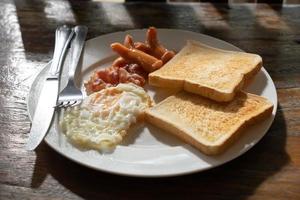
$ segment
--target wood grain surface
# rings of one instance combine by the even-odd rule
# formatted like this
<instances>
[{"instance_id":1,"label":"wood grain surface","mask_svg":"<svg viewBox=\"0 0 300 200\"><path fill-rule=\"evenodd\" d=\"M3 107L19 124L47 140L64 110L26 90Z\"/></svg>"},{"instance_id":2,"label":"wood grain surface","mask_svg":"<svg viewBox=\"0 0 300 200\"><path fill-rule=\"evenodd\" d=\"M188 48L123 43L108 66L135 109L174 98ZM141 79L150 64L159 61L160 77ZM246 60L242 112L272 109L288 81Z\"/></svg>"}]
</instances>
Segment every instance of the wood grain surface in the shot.
<instances>
[{"instance_id":1,"label":"wood grain surface","mask_svg":"<svg viewBox=\"0 0 300 200\"><path fill-rule=\"evenodd\" d=\"M137 3L117 4L86 1L24 0L1 0L0 5L0 194L0 199L193 199L300 199L300 10L300 6L276 6L265 4L256 5L246 4L233 5L202 3L180 3L176 4L154 3ZM206 34L222 39L247 51L260 54L263 58L265 67L275 82L279 99L278 110L274 123L264 138L253 148L242 156L224 165L208 171L179 177L149 179L118 176L89 169L62 157L43 142L35 152L25 151L24 146L27 140L30 127L26 106L26 99L31 84L37 74L51 58L53 50L55 28L62 24L83 24L89 27L88 39L107 33L136 28L146 28L151 25L160 28L178 28Z\"/></svg>"}]
</instances>

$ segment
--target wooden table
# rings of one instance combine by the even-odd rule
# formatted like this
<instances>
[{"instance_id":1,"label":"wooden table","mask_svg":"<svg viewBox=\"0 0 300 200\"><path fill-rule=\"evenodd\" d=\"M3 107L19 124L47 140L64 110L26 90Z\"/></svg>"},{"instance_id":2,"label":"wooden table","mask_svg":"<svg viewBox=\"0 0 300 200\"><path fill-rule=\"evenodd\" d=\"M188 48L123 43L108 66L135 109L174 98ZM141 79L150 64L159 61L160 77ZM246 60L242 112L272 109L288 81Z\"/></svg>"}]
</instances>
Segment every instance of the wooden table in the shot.
<instances>
[{"instance_id":1,"label":"wooden table","mask_svg":"<svg viewBox=\"0 0 300 200\"><path fill-rule=\"evenodd\" d=\"M300 10L299 6L283 7L263 4L259 5L244 4L234 5L190 4L145 4L139 3L115 4L84 1L39 1L5 0L0 2L0 149L0 199L152 199L156 198L175 199L300 199ZM153 26L167 28L178 28L207 34L229 42L247 51L260 54L263 58L265 67L272 77L276 85L279 99L278 111L274 123L264 138L249 152L229 163L208 171L179 177L148 179L117 176L89 169L67 159L57 153L44 143L34 152L24 150L30 128L30 122L26 108L26 98L31 84L37 74L51 58L54 44L54 32L57 26L65 23L70 24L86 24L89 28L88 38L116 31Z\"/></svg>"}]
</instances>

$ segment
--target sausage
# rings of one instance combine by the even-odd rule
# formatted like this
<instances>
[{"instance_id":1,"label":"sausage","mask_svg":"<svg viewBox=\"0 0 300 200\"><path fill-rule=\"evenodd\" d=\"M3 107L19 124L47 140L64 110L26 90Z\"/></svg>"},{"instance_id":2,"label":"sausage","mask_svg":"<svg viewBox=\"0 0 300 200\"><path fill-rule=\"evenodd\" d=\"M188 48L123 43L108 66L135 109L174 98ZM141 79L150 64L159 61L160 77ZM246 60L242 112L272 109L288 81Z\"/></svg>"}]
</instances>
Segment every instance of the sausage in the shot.
<instances>
[{"instance_id":1,"label":"sausage","mask_svg":"<svg viewBox=\"0 0 300 200\"><path fill-rule=\"evenodd\" d=\"M112 66L114 67L118 67L119 68L123 67L129 63L124 59L125 58L119 57L113 61Z\"/></svg>"},{"instance_id":2,"label":"sausage","mask_svg":"<svg viewBox=\"0 0 300 200\"><path fill-rule=\"evenodd\" d=\"M170 51L168 50L158 42L157 33L156 29L154 27L150 27L147 32L147 37L146 42L149 46L151 50L151 55L152 55L157 58L163 60L163 63L165 63L171 59L175 54L173 51Z\"/></svg>"},{"instance_id":3,"label":"sausage","mask_svg":"<svg viewBox=\"0 0 300 200\"><path fill-rule=\"evenodd\" d=\"M132 36L128 34L128 35L125 36L124 42L124 46L126 46L128 48L134 48L134 44Z\"/></svg>"},{"instance_id":4,"label":"sausage","mask_svg":"<svg viewBox=\"0 0 300 200\"><path fill-rule=\"evenodd\" d=\"M144 68L145 71L150 72L154 71L159 68L163 65L163 62L160 60L137 49L134 48L130 49L119 43L112 43L111 46L112 50L119 54L122 57L127 61L130 63L136 63L140 65Z\"/></svg>"},{"instance_id":5,"label":"sausage","mask_svg":"<svg viewBox=\"0 0 300 200\"><path fill-rule=\"evenodd\" d=\"M172 51L166 51L161 58L161 60L162 60L164 64L168 62L168 61L174 57L175 53Z\"/></svg>"},{"instance_id":6,"label":"sausage","mask_svg":"<svg viewBox=\"0 0 300 200\"><path fill-rule=\"evenodd\" d=\"M147 44L140 42L135 42L134 45L135 48L148 54L151 54L151 49Z\"/></svg>"}]
</instances>

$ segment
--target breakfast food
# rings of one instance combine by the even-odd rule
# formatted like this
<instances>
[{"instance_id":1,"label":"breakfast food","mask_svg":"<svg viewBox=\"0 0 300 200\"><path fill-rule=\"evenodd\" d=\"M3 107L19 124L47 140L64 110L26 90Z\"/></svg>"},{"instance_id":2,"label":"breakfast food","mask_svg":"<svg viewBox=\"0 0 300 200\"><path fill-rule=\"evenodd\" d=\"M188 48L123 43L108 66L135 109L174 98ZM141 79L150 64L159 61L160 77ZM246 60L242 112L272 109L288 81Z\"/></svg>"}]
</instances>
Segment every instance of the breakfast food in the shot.
<instances>
[{"instance_id":1,"label":"breakfast food","mask_svg":"<svg viewBox=\"0 0 300 200\"><path fill-rule=\"evenodd\" d=\"M242 88L245 82L249 82L252 77L261 69L262 63L262 59L259 55L241 52L227 51L211 47L195 41L188 41L186 46L181 51L177 53L175 57L167 63L161 68L149 74L149 84L158 87L170 87L183 89L188 92L195 93L219 102L225 102L233 100L236 93L238 91Z\"/></svg>"},{"instance_id":2,"label":"breakfast food","mask_svg":"<svg viewBox=\"0 0 300 200\"><path fill-rule=\"evenodd\" d=\"M82 104L72 108L68 108L64 113L63 119L61 123L62 130L70 141L75 144L85 148L105 151L109 150L122 141L122 139L126 134L130 126L143 118L144 110L152 105L152 101L144 89L131 83L126 84L118 84L117 86L104 89L85 98Z\"/></svg>"},{"instance_id":3,"label":"breakfast food","mask_svg":"<svg viewBox=\"0 0 300 200\"><path fill-rule=\"evenodd\" d=\"M169 60L175 56L175 52L167 49L161 44L160 44L158 40L157 31L154 27L150 27L147 32L147 38L145 43L140 42L136 42L134 45L135 48L140 50L153 56L161 60L164 64L168 62Z\"/></svg>"},{"instance_id":4,"label":"breakfast food","mask_svg":"<svg viewBox=\"0 0 300 200\"><path fill-rule=\"evenodd\" d=\"M141 87L145 85L145 76L143 70L136 64L127 64L121 67L117 67L113 65L111 67L105 68L99 70L94 72L91 76L89 80L84 83L85 88L88 95L106 88L116 86L120 83L133 83Z\"/></svg>"},{"instance_id":5,"label":"breakfast food","mask_svg":"<svg viewBox=\"0 0 300 200\"><path fill-rule=\"evenodd\" d=\"M84 83L88 96L81 105L65 111L63 120L61 124L63 131L71 142L82 147L105 151L111 149L121 142L131 125L141 120L145 114L147 121L175 135L197 148L202 152L208 155L215 155L224 152L239 136L245 128L268 117L272 112L273 105L265 98L240 91L262 67L262 60L260 56L248 53L228 51L211 47L195 41L188 41L186 46L177 54L167 49L158 41L157 32L153 26L147 30L145 42L135 42L131 35L127 35L122 43L111 43L111 49L119 55L109 67L103 68L93 72L89 80ZM148 78L150 86L167 87L186 90L169 97L153 107L151 99L142 87L146 84Z\"/></svg>"},{"instance_id":6,"label":"breakfast food","mask_svg":"<svg viewBox=\"0 0 300 200\"><path fill-rule=\"evenodd\" d=\"M200 150L202 152L208 155L213 155L220 154L238 138L240 134L245 128L254 123L259 122L271 115L273 106L267 99L256 95L243 92L238 92L235 98L231 102L221 103L202 97L198 95L185 92L181 92L177 94L169 97L153 107L146 110L146 120L154 125L171 133Z\"/></svg>"},{"instance_id":7,"label":"breakfast food","mask_svg":"<svg viewBox=\"0 0 300 200\"><path fill-rule=\"evenodd\" d=\"M142 66L143 66L144 70L148 72L151 72L156 70L160 68L163 64L164 63L160 60L144 52L134 48L128 48L125 46L119 43L112 43L111 46L112 50L118 53L123 59L127 60L132 63L136 63Z\"/></svg>"},{"instance_id":8,"label":"breakfast food","mask_svg":"<svg viewBox=\"0 0 300 200\"><path fill-rule=\"evenodd\" d=\"M140 42L134 42L132 37L129 35L125 36L124 45L119 43L115 43L111 44L112 50L118 53L123 59L129 63L136 63L143 67L146 72L152 72L160 68L164 64L168 62L175 55L174 51L170 51L160 44L158 40L157 33L156 29L154 27L150 27L147 32L146 37L146 43Z\"/></svg>"},{"instance_id":9,"label":"breakfast food","mask_svg":"<svg viewBox=\"0 0 300 200\"><path fill-rule=\"evenodd\" d=\"M161 67L171 59L175 54L174 52L167 49L161 44L159 43L156 30L154 27L150 27L147 32L146 37L145 43L141 42L134 42L132 36L126 34L123 44L117 43L111 44L112 50L118 53L120 57L119 57L113 61L112 65L106 68L95 71L91 76L89 80L84 83L86 90L87 94L99 91L106 88L115 86L120 83L133 83L139 86L144 86L149 72L155 71Z\"/></svg>"}]
</instances>

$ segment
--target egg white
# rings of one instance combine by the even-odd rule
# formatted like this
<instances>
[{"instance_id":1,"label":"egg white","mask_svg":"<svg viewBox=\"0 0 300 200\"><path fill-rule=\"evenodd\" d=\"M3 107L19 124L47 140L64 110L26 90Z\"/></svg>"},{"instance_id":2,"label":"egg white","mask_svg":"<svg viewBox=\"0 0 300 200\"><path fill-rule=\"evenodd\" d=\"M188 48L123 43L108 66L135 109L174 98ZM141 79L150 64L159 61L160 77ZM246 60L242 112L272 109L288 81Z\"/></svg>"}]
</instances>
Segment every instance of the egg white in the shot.
<instances>
[{"instance_id":1,"label":"egg white","mask_svg":"<svg viewBox=\"0 0 300 200\"><path fill-rule=\"evenodd\" d=\"M81 105L69 108L65 110L61 124L62 130L72 142L84 148L101 150L102 151L106 151L111 149L121 142L127 131L132 124L136 123L138 117L142 115L145 109L151 106L152 102L149 96L144 89L131 83L126 84L120 84L115 87L111 87L92 94L84 99Z\"/></svg>"}]
</instances>

